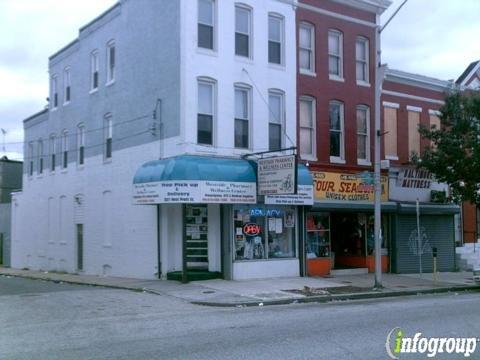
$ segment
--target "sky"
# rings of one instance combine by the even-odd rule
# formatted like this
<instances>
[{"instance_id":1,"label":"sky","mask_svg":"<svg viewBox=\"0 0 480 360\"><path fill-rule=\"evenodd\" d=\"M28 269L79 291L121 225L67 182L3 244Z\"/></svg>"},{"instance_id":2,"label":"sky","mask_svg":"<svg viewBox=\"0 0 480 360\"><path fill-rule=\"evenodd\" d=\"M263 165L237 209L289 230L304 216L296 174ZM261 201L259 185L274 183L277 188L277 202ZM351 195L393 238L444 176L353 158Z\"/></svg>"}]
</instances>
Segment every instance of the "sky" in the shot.
<instances>
[{"instance_id":1,"label":"sky","mask_svg":"<svg viewBox=\"0 0 480 360\"><path fill-rule=\"evenodd\" d=\"M5 138L6 155L12 159L22 159L22 145L14 143L23 141L23 119L45 108L48 92L48 57L77 37L79 28L94 18L116 2L116 0L0 0L0 127L7 131ZM382 33L382 62L387 63L391 68L424 75L446 80L455 79L463 72L470 62L480 59L480 0L409 0ZM381 16L383 24L404 0L393 0L392 6ZM2 135L0 132L0 156L4 156Z\"/></svg>"}]
</instances>

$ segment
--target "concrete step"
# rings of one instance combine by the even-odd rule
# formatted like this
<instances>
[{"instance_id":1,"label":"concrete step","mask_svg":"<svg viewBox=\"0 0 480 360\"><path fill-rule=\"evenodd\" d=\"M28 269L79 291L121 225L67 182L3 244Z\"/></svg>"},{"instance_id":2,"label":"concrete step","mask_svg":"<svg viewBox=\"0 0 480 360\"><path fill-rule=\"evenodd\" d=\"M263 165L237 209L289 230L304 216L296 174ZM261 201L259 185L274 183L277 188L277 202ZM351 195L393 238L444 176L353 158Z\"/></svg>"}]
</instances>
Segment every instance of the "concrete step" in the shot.
<instances>
[{"instance_id":1,"label":"concrete step","mask_svg":"<svg viewBox=\"0 0 480 360\"><path fill-rule=\"evenodd\" d=\"M330 271L330 274L336 276L336 275L340 276L341 275L355 275L368 274L368 268L352 268L350 269L335 269Z\"/></svg>"}]
</instances>

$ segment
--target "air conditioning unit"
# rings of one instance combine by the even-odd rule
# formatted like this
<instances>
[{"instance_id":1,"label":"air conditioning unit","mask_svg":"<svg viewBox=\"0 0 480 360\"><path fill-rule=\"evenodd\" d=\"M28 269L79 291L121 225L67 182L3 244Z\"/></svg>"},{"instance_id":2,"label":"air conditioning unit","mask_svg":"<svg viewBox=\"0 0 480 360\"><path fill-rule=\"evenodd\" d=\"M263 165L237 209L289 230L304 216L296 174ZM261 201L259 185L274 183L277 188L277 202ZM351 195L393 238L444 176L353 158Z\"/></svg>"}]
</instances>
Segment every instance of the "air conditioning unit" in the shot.
<instances>
[{"instance_id":1,"label":"air conditioning unit","mask_svg":"<svg viewBox=\"0 0 480 360\"><path fill-rule=\"evenodd\" d=\"M381 169L389 169L390 167L390 160L381 160L381 161L380 165Z\"/></svg>"}]
</instances>

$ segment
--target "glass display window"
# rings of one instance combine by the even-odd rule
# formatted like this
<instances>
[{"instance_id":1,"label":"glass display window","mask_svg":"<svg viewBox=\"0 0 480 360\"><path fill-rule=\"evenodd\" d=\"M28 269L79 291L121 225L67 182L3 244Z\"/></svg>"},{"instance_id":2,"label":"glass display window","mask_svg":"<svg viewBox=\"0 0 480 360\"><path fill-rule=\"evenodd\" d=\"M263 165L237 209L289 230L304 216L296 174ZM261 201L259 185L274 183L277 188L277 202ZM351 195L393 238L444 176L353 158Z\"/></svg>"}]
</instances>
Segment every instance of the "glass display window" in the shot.
<instances>
[{"instance_id":1,"label":"glass display window","mask_svg":"<svg viewBox=\"0 0 480 360\"><path fill-rule=\"evenodd\" d=\"M310 259L322 257L330 257L331 253L330 235L330 217L328 213L321 213L307 213L306 220L306 255L307 259Z\"/></svg>"},{"instance_id":2,"label":"glass display window","mask_svg":"<svg viewBox=\"0 0 480 360\"><path fill-rule=\"evenodd\" d=\"M234 231L234 260L239 261L269 259L288 258L294 258L296 255L296 224L297 220L295 208L279 206L278 207L260 206L236 206L234 209L233 221Z\"/></svg>"}]
</instances>

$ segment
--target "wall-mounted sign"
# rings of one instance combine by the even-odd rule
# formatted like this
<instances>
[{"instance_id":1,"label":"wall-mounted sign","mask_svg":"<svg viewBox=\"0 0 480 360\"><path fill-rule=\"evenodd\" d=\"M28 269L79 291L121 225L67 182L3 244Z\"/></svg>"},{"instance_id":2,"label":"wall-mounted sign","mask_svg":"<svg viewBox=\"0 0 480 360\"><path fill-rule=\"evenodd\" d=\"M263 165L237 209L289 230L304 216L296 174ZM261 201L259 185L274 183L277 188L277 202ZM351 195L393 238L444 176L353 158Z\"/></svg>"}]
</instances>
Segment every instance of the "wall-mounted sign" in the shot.
<instances>
[{"instance_id":1,"label":"wall-mounted sign","mask_svg":"<svg viewBox=\"0 0 480 360\"><path fill-rule=\"evenodd\" d=\"M262 159L258 159L258 173L257 177L258 185L258 195L278 195L295 194L297 189L296 182L296 159L295 155L288 155Z\"/></svg>"},{"instance_id":2,"label":"wall-mounted sign","mask_svg":"<svg viewBox=\"0 0 480 360\"><path fill-rule=\"evenodd\" d=\"M345 174L326 172L312 172L314 184L314 196L316 201L322 200L337 201L374 201L374 185L369 182L365 181L365 177L359 176L355 174ZM382 175L381 180L382 193L381 198L382 201L388 201L388 177Z\"/></svg>"},{"instance_id":3,"label":"wall-mounted sign","mask_svg":"<svg viewBox=\"0 0 480 360\"><path fill-rule=\"evenodd\" d=\"M261 229L260 225L253 223L248 223L243 226L243 234L247 236L256 236L261 233Z\"/></svg>"},{"instance_id":4,"label":"wall-mounted sign","mask_svg":"<svg viewBox=\"0 0 480 360\"><path fill-rule=\"evenodd\" d=\"M273 209L255 208L250 210L250 216L263 216L274 217L278 217L282 216L283 212L282 210L278 209Z\"/></svg>"},{"instance_id":5,"label":"wall-mounted sign","mask_svg":"<svg viewBox=\"0 0 480 360\"><path fill-rule=\"evenodd\" d=\"M403 168L399 173L398 177L397 186L405 188L429 189L432 183L433 175L429 171L421 169L409 168Z\"/></svg>"},{"instance_id":6,"label":"wall-mounted sign","mask_svg":"<svg viewBox=\"0 0 480 360\"><path fill-rule=\"evenodd\" d=\"M278 205L313 205L314 201L313 190L314 187L311 185L297 185L297 194L291 195L271 195L265 196L265 204Z\"/></svg>"},{"instance_id":7,"label":"wall-mounted sign","mask_svg":"<svg viewBox=\"0 0 480 360\"><path fill-rule=\"evenodd\" d=\"M134 184L133 193L133 198L134 204L149 204L172 203L207 203L230 204L256 204L256 184L245 182L200 181L187 180L189 181L166 181L138 184Z\"/></svg>"}]
</instances>

